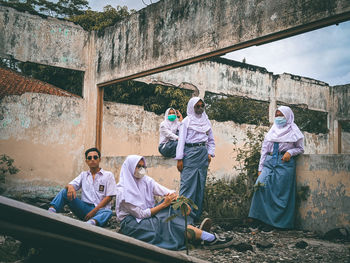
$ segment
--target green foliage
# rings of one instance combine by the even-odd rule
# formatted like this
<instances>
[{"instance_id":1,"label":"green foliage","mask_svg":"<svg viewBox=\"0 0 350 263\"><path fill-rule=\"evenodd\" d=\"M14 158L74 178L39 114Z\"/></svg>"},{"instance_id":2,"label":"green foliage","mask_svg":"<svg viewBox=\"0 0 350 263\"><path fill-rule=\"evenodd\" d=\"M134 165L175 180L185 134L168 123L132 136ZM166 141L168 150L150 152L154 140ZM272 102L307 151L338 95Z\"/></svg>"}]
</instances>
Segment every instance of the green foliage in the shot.
<instances>
[{"instance_id":1,"label":"green foliage","mask_svg":"<svg viewBox=\"0 0 350 263\"><path fill-rule=\"evenodd\" d=\"M264 185L266 184L259 182L253 186L254 192L258 191L260 187L266 186Z\"/></svg>"},{"instance_id":2,"label":"green foliage","mask_svg":"<svg viewBox=\"0 0 350 263\"><path fill-rule=\"evenodd\" d=\"M268 115L269 109L269 103L267 102L257 101L252 99L234 96L227 96L206 92L205 94L206 112L210 118L220 122L227 121L233 121L237 123L243 123L259 125L269 125Z\"/></svg>"},{"instance_id":3,"label":"green foliage","mask_svg":"<svg viewBox=\"0 0 350 263\"><path fill-rule=\"evenodd\" d=\"M103 12L98 12L90 10L85 11L83 14L73 16L69 18L69 20L82 26L85 30L90 31L94 30L96 31L100 31L109 26L113 25L127 17L131 14L135 12L135 10L128 11L128 8L125 6L122 7L118 5L117 8L113 8L110 4L104 7Z\"/></svg>"},{"instance_id":4,"label":"green foliage","mask_svg":"<svg viewBox=\"0 0 350 263\"><path fill-rule=\"evenodd\" d=\"M249 208L250 202L250 193L244 176L239 175L235 178L230 180L220 179L214 179L210 177L207 180L205 191L205 195L203 205L203 210L207 212L209 216L214 219L229 219L232 221L241 219L247 217L247 212Z\"/></svg>"},{"instance_id":5,"label":"green foliage","mask_svg":"<svg viewBox=\"0 0 350 263\"><path fill-rule=\"evenodd\" d=\"M11 7L19 11L23 12L27 12L32 14L50 16L62 18L83 14L84 10L88 8L88 0L59 0L56 2L44 0L0 0L0 5Z\"/></svg>"},{"instance_id":6,"label":"green foliage","mask_svg":"<svg viewBox=\"0 0 350 263\"><path fill-rule=\"evenodd\" d=\"M350 121L340 121L341 128L343 132L349 132L350 134Z\"/></svg>"},{"instance_id":7,"label":"green foliage","mask_svg":"<svg viewBox=\"0 0 350 263\"><path fill-rule=\"evenodd\" d=\"M324 133L322 134L328 133L327 120L328 120L327 116L328 114L327 112L323 112L312 110L310 110L304 107L289 105L289 106L293 111L295 118L295 122L302 131L306 131L310 133L317 133L315 134Z\"/></svg>"},{"instance_id":8,"label":"green foliage","mask_svg":"<svg viewBox=\"0 0 350 263\"><path fill-rule=\"evenodd\" d=\"M19 169L14 166L13 163L15 161L8 156L4 154L2 155L0 155L0 185L5 183L5 180L6 176L15 174L19 172ZM1 186L0 188L0 192L2 192Z\"/></svg>"},{"instance_id":9,"label":"green foliage","mask_svg":"<svg viewBox=\"0 0 350 263\"><path fill-rule=\"evenodd\" d=\"M42 65L34 63L28 62L19 62L17 65L22 74L51 84L55 86L77 95L82 97L82 91L84 76L84 72L73 70L55 67Z\"/></svg>"},{"instance_id":10,"label":"green foliage","mask_svg":"<svg viewBox=\"0 0 350 263\"><path fill-rule=\"evenodd\" d=\"M190 246L188 242L188 238L187 234L188 234L192 237L190 238L194 243L195 239L195 233L192 229L188 229L187 218L187 213L189 212L189 208L191 205L192 209L198 209L198 206L190 199L184 196L179 196L176 201L172 201L171 207L175 210L181 209L180 210L181 215L183 215L185 219L185 223L184 227L185 231L185 243L187 251L186 250L187 255L189 254L189 250ZM178 214L173 214L164 221L168 222L172 220L178 216Z\"/></svg>"},{"instance_id":11,"label":"green foliage","mask_svg":"<svg viewBox=\"0 0 350 263\"><path fill-rule=\"evenodd\" d=\"M237 153L236 160L239 163L234 168L239 171L239 174L246 177L248 185L253 186L258 176L258 164L259 166L261 148L267 129L260 127L256 127L253 129L248 129L247 134L246 133L247 138L243 140L244 142L243 147L239 147L236 139L234 142L234 149Z\"/></svg>"},{"instance_id":12,"label":"green foliage","mask_svg":"<svg viewBox=\"0 0 350 263\"><path fill-rule=\"evenodd\" d=\"M157 114L163 114L167 108L172 107L179 110L186 117L187 105L187 101L192 97L192 91L178 88L174 87L167 87L159 85L150 84L146 84L141 82L131 81L126 81L121 83L115 84L105 88L104 91L104 100L128 104L137 105L143 105L145 110L153 112Z\"/></svg>"},{"instance_id":13,"label":"green foliage","mask_svg":"<svg viewBox=\"0 0 350 263\"><path fill-rule=\"evenodd\" d=\"M248 215L252 194L255 189L254 184L256 180L258 171L258 166L260 158L260 152L262 143L266 129L257 127L258 128L247 130L247 137L244 141L243 147L239 147L235 139L234 146L235 152L237 152L236 160L239 164L234 167L239 173L235 178L226 180L224 179L218 179L208 178L205 190L205 196L203 206L203 210L207 212L211 218L228 219L232 222L235 220L240 221L244 220Z\"/></svg>"}]
</instances>

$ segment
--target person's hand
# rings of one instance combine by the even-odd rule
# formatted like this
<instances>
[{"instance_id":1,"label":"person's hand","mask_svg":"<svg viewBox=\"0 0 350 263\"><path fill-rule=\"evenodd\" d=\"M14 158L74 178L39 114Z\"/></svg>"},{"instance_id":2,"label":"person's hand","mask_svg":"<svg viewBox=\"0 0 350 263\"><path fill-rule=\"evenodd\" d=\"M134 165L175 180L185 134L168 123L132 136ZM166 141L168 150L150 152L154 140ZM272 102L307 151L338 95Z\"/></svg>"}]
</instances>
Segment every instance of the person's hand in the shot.
<instances>
[{"instance_id":1,"label":"person's hand","mask_svg":"<svg viewBox=\"0 0 350 263\"><path fill-rule=\"evenodd\" d=\"M284 162L289 162L290 158L291 158L291 154L287 152L283 155L282 160Z\"/></svg>"},{"instance_id":2,"label":"person's hand","mask_svg":"<svg viewBox=\"0 0 350 263\"><path fill-rule=\"evenodd\" d=\"M76 198L76 192L73 186L72 185L68 185L67 188L67 197L69 201L71 201Z\"/></svg>"},{"instance_id":3,"label":"person's hand","mask_svg":"<svg viewBox=\"0 0 350 263\"><path fill-rule=\"evenodd\" d=\"M262 171L258 171L258 176L260 176L261 172Z\"/></svg>"},{"instance_id":4,"label":"person's hand","mask_svg":"<svg viewBox=\"0 0 350 263\"><path fill-rule=\"evenodd\" d=\"M93 215L94 217L97 211L96 212L94 208L93 210L92 210L85 216L84 220L87 221L93 217Z\"/></svg>"},{"instance_id":5,"label":"person's hand","mask_svg":"<svg viewBox=\"0 0 350 263\"><path fill-rule=\"evenodd\" d=\"M176 114L178 118L179 121L181 122L183 119L183 117L179 110L176 110Z\"/></svg>"},{"instance_id":6,"label":"person's hand","mask_svg":"<svg viewBox=\"0 0 350 263\"><path fill-rule=\"evenodd\" d=\"M183 168L183 160L178 160L177 163L177 168L179 172L182 172Z\"/></svg>"},{"instance_id":7,"label":"person's hand","mask_svg":"<svg viewBox=\"0 0 350 263\"><path fill-rule=\"evenodd\" d=\"M208 154L208 166L209 166L212 158L210 154Z\"/></svg>"},{"instance_id":8,"label":"person's hand","mask_svg":"<svg viewBox=\"0 0 350 263\"><path fill-rule=\"evenodd\" d=\"M165 195L163 205L164 203L164 207L167 207L174 201L178 198L178 195L175 193L170 193L172 194L167 194Z\"/></svg>"}]
</instances>

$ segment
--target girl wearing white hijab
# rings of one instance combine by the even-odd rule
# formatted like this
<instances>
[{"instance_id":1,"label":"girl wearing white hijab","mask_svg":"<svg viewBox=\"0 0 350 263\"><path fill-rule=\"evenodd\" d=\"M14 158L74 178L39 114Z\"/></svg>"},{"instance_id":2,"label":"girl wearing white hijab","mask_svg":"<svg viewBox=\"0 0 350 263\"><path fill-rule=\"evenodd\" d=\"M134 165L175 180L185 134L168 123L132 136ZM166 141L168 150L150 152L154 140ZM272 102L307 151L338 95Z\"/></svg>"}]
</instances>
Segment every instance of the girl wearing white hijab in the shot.
<instances>
[{"instance_id":1,"label":"girl wearing white hijab","mask_svg":"<svg viewBox=\"0 0 350 263\"><path fill-rule=\"evenodd\" d=\"M295 161L294 157L304 152L303 143L304 136L294 122L294 115L291 109L286 106L280 106L276 111L274 124L266 135L262 145L261 156L258 171L258 178L256 184L262 184L254 194L249 214L249 217L257 219L263 222L262 229L269 232L273 227L282 228L294 228L295 194Z\"/></svg>"},{"instance_id":2,"label":"girl wearing white hijab","mask_svg":"<svg viewBox=\"0 0 350 263\"><path fill-rule=\"evenodd\" d=\"M180 215L168 222L164 221L170 216L175 213L170 206L171 202L177 199L177 195L174 190L170 190L154 181L151 177L147 176L146 167L146 162L143 156L131 155L126 158L121 169L119 182L117 186L116 205L116 212L118 221L121 222L121 233L160 247L172 250L179 250L185 248L184 232L184 217ZM196 239L204 241L207 246L214 248L216 247L221 248L231 240L225 240L221 239L215 234L207 233L209 232L188 225L188 228L194 230ZM165 200L159 204L155 205L154 195L163 196Z\"/></svg>"},{"instance_id":3,"label":"girl wearing white hijab","mask_svg":"<svg viewBox=\"0 0 350 263\"><path fill-rule=\"evenodd\" d=\"M165 157L174 158L176 154L176 149L178 141L178 130L180 126L182 120L182 116L181 113L173 108L168 108L165 113L164 119L165 120L161 122L159 130L160 135L158 151Z\"/></svg>"},{"instance_id":4,"label":"girl wearing white hijab","mask_svg":"<svg viewBox=\"0 0 350 263\"><path fill-rule=\"evenodd\" d=\"M215 144L211 124L204 110L205 106L204 101L198 97L194 97L189 100L187 107L187 116L183 121L181 127L180 125L178 144L176 151L177 167L181 173L180 194L192 199L199 209L191 212L191 216L194 221L198 222L202 212L202 206L204 195L204 190L206 181L208 166L213 156L214 158Z\"/></svg>"}]
</instances>

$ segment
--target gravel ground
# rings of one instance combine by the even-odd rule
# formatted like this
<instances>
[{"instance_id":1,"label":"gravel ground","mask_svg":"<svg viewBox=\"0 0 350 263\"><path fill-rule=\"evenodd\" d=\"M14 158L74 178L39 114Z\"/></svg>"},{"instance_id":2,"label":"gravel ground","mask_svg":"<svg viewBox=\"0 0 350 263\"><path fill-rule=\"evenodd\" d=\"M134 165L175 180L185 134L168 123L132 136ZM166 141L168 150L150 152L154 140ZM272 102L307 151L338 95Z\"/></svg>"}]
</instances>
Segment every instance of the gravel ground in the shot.
<instances>
[{"instance_id":1,"label":"gravel ground","mask_svg":"<svg viewBox=\"0 0 350 263\"><path fill-rule=\"evenodd\" d=\"M189 255L211 262L225 263L236 262L263 262L267 263L274 262L334 262L350 263L350 240L339 239L335 239L331 241L323 239L314 233L305 231L291 230L286 231L276 230L267 233L244 226L238 227L225 227L225 230L219 226L214 224L211 231L218 233L220 237L232 237L233 239L230 246L226 248L213 250L206 249L199 245L189 251ZM106 228L116 231L119 229L119 225L114 215Z\"/></svg>"},{"instance_id":2,"label":"gravel ground","mask_svg":"<svg viewBox=\"0 0 350 263\"><path fill-rule=\"evenodd\" d=\"M211 250L200 248L190 250L189 255L213 262L218 262L222 263L229 262L339 262L350 263L350 242L342 240L337 240L329 241L319 238L315 233L294 230L286 231L273 230L272 232L268 233L257 231L253 231L246 227L236 227L229 231L224 231L217 226L215 230L221 237L233 237L233 242L231 246L226 248L215 250Z\"/></svg>"}]
</instances>

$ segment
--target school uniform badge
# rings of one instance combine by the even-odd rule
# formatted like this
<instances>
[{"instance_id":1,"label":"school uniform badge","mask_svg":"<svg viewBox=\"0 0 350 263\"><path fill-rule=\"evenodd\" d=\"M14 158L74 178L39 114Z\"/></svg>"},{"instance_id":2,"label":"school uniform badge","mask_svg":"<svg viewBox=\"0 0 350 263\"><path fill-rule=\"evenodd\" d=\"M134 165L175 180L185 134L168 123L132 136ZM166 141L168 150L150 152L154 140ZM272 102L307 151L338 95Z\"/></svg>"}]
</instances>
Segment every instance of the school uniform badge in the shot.
<instances>
[{"instance_id":1,"label":"school uniform badge","mask_svg":"<svg viewBox=\"0 0 350 263\"><path fill-rule=\"evenodd\" d=\"M104 191L104 187L106 186L103 185L99 185L99 191L102 192Z\"/></svg>"}]
</instances>

